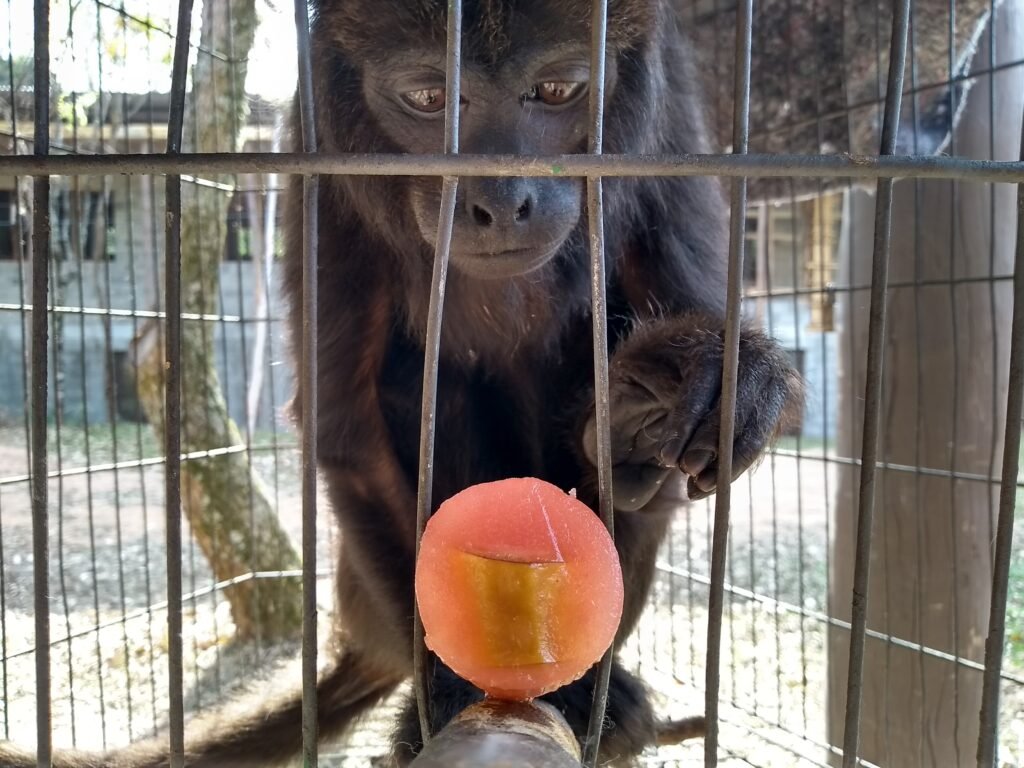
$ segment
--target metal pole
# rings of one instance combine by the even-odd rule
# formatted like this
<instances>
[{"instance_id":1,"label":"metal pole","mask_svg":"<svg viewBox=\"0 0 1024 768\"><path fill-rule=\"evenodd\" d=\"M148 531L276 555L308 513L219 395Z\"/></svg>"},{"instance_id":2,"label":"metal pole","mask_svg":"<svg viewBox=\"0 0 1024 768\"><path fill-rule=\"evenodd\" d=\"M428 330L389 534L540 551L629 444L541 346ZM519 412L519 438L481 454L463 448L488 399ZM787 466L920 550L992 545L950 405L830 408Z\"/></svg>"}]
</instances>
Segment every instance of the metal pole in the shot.
<instances>
[{"instance_id":1,"label":"metal pole","mask_svg":"<svg viewBox=\"0 0 1024 768\"><path fill-rule=\"evenodd\" d=\"M436 420L437 383L445 289L450 252L458 181L457 177L445 175L443 181L441 206L435 249L425 342L417 500L416 556L419 555L421 537L432 511L433 474ZM445 123L445 156L457 155L459 146L459 122L461 97L462 0L448 0ZM425 746L431 737L430 694L430 672L420 612L414 601L413 656L414 691L418 710L422 741Z\"/></svg>"},{"instance_id":2,"label":"metal pole","mask_svg":"<svg viewBox=\"0 0 1024 768\"><path fill-rule=\"evenodd\" d=\"M893 179L879 179L877 187L870 301L865 402L852 608L850 648L843 753L843 768L856 768L859 742L863 678L874 495L883 377L888 269L889 264ZM895 0L894 7L886 99L881 140L881 155L893 155L895 148L901 104L910 15L910 0Z\"/></svg>"},{"instance_id":3,"label":"metal pole","mask_svg":"<svg viewBox=\"0 0 1024 768\"><path fill-rule=\"evenodd\" d=\"M1006 162L953 157L829 155L693 154L648 156L603 154L535 156L460 154L346 154L254 153L193 153L173 156L153 154L112 155L10 155L0 156L0 174L35 176L51 175L170 174L226 174L249 173L409 176L641 177L678 176L845 178L854 179L919 178L1019 184L1024 180L1024 161Z\"/></svg>"},{"instance_id":4,"label":"metal pole","mask_svg":"<svg viewBox=\"0 0 1024 768\"><path fill-rule=\"evenodd\" d=\"M165 497L168 634L169 759L171 768L181 768L184 764L184 721L182 643L182 587L181 490L180 480L181 460L181 331L181 175L173 174L166 178L165 257L165 309L166 313L165 384ZM173 164L181 150L187 67L193 0L179 0L168 123L167 157Z\"/></svg>"},{"instance_id":5,"label":"metal pole","mask_svg":"<svg viewBox=\"0 0 1024 768\"><path fill-rule=\"evenodd\" d=\"M302 295L301 380L302 534L302 745L303 766L310 768L318 764L317 652L318 648L316 593L317 583L316 521L317 513L317 460L318 366L317 362L318 318L318 210L319 177L310 174L303 179ZM306 0L294 0L299 77L298 96L303 154L315 157L317 149L308 9Z\"/></svg>"},{"instance_id":6,"label":"metal pole","mask_svg":"<svg viewBox=\"0 0 1024 768\"><path fill-rule=\"evenodd\" d=\"M715 513L711 558L705 698L705 765L709 768L717 767L718 735L719 731L718 710L722 621L731 496L733 442L734 438L741 312L743 263L744 258L747 181L744 176L732 181L730 212L730 249L727 281L726 314L723 347L723 365ZM744 155L748 150L753 0L745 0L737 5L737 25L736 29L733 146L733 154Z\"/></svg>"},{"instance_id":7,"label":"metal pole","mask_svg":"<svg viewBox=\"0 0 1024 768\"><path fill-rule=\"evenodd\" d=\"M47 311L50 252L50 189L48 176L40 176L33 180L32 282L31 415L33 579L34 589L37 717L37 765L41 768L49 768L52 759L49 598L48 483L47 428L48 378L47 348L48 344ZM49 153L49 100L50 96L49 37L49 0L37 0L34 7L35 156L42 159Z\"/></svg>"},{"instance_id":8,"label":"metal pole","mask_svg":"<svg viewBox=\"0 0 1024 768\"><path fill-rule=\"evenodd\" d=\"M1003 462L995 545L988 635L986 641L979 737L977 756L978 768L994 768L997 764L999 721L999 705L1002 665L1004 652L1010 563L1011 559L1021 436L1022 402L1024 398L1024 185L1018 185L1017 239L1015 256L1013 308ZM1022 124L1021 154L1024 158L1024 124Z\"/></svg>"},{"instance_id":9,"label":"metal pole","mask_svg":"<svg viewBox=\"0 0 1024 768\"><path fill-rule=\"evenodd\" d=\"M600 177L587 178L588 227L591 267L592 327L599 514L609 533L614 537L613 481L610 430L610 409L604 218L602 181ZM599 156L603 150L607 23L607 0L593 0L591 23L591 77L590 81L588 153L592 156ZM587 733L583 749L583 764L589 768L596 768L607 703L611 669L614 653L614 645L606 651L597 669Z\"/></svg>"}]
</instances>

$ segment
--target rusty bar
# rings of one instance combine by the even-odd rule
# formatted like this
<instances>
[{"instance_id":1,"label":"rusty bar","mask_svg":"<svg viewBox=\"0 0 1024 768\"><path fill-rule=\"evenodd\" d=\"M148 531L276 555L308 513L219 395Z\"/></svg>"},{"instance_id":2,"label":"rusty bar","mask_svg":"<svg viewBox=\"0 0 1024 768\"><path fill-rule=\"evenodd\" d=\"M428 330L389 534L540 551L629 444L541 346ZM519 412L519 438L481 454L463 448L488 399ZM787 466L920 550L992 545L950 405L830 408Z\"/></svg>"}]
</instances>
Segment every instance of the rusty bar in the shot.
<instances>
[{"instance_id":1,"label":"rusty bar","mask_svg":"<svg viewBox=\"0 0 1024 768\"><path fill-rule=\"evenodd\" d=\"M318 256L318 176L304 178L303 189L304 229L303 234L303 287L301 375L302 404L301 471L302 495L302 730L304 766L317 766L318 752L317 653L318 649L316 589L317 581L316 525L317 507L317 474L316 470L318 382L317 348L318 314L317 268Z\"/></svg>"},{"instance_id":2,"label":"rusty bar","mask_svg":"<svg viewBox=\"0 0 1024 768\"><path fill-rule=\"evenodd\" d=\"M182 768L184 764L184 725L182 639L181 489L180 482L181 458L181 298L181 175L171 174L166 178L165 257L165 310L167 315L165 343L165 443L166 547L168 626L169 768ZM179 0L168 122L166 157L173 165L181 153L188 54L193 0Z\"/></svg>"},{"instance_id":3,"label":"rusty bar","mask_svg":"<svg viewBox=\"0 0 1024 768\"><path fill-rule=\"evenodd\" d=\"M604 217L602 181L600 177L587 178L587 197L588 227L591 267L592 327L599 514L610 534L614 537L614 519L610 425L610 409ZM591 55L588 151L591 156L602 155L603 148L607 23L607 0L593 0L591 20ZM589 768L596 768L606 709L614 647L610 647L604 654L597 669L587 733L583 748L583 764Z\"/></svg>"},{"instance_id":4,"label":"rusty bar","mask_svg":"<svg viewBox=\"0 0 1024 768\"><path fill-rule=\"evenodd\" d=\"M995 542L989 626L985 647L985 659L977 761L979 768L993 768L997 766L1000 686L1005 641L1010 561L1012 550L1021 435L1022 403L1024 399L1024 185L1018 185L1017 235L1014 278L1014 299L1011 329L1011 341L1002 474ZM1024 158L1024 125L1022 125L1021 154Z\"/></svg>"},{"instance_id":5,"label":"rusty bar","mask_svg":"<svg viewBox=\"0 0 1024 768\"><path fill-rule=\"evenodd\" d=\"M432 511L433 473L436 421L437 384L445 290L453 229L458 182L457 176L444 176L431 284L425 342L418 473L416 533L416 554L418 558L421 538ZM459 123L461 99L461 66L462 0L448 0L447 21L445 126L444 152L447 157L457 155L459 147ZM423 745L427 745L431 736L430 669L420 613L414 599L413 612L413 682Z\"/></svg>"},{"instance_id":6,"label":"rusty bar","mask_svg":"<svg viewBox=\"0 0 1024 768\"><path fill-rule=\"evenodd\" d=\"M50 768L52 757L51 688L48 511L47 405L48 401L48 320L47 311L50 250L50 184L48 176L33 179L32 288L34 310L31 319L31 422L33 571L36 661L37 765L41 768ZM50 69L49 56L50 10L48 0L36 0L34 7L34 77L35 157L43 158L49 151L49 131Z\"/></svg>"},{"instance_id":7,"label":"rusty bar","mask_svg":"<svg viewBox=\"0 0 1024 768\"><path fill-rule=\"evenodd\" d=\"M872 525L883 377L887 289L891 227L892 179L880 179L877 185L868 340L866 383L856 547L852 601L851 630L842 768L856 768L861 712ZM880 155L891 156L895 149L901 104L910 15L910 0L894 0L889 66Z\"/></svg>"},{"instance_id":8,"label":"rusty bar","mask_svg":"<svg viewBox=\"0 0 1024 768\"><path fill-rule=\"evenodd\" d=\"M732 463L739 351L746 210L747 178L733 179L731 191L730 220L730 248L728 269L724 342L717 485L711 558L705 698L705 714L706 732L704 744L705 767L717 767L718 756L720 661L724 593L731 497ZM737 5L733 139L733 153L744 155L748 150L753 0L744 0Z\"/></svg>"},{"instance_id":9,"label":"rusty bar","mask_svg":"<svg viewBox=\"0 0 1024 768\"><path fill-rule=\"evenodd\" d=\"M868 179L891 178L956 179L979 182L1014 183L1024 182L1024 161L1005 162L943 156L794 155L786 154L680 154L651 156L607 154L538 156L461 154L457 156L438 154L320 154L256 152L240 154L218 153L194 153L171 156L152 154L108 155L52 155L45 158L33 155L7 155L0 157L0 175L106 175L274 173L278 174L483 176L574 177L645 177L656 176L787 177Z\"/></svg>"},{"instance_id":10,"label":"rusty bar","mask_svg":"<svg viewBox=\"0 0 1024 768\"><path fill-rule=\"evenodd\" d=\"M319 179L315 174L303 178L302 292L302 327L300 368L301 411L302 559L302 745L303 765L309 768L318 765L317 651L318 647L316 592L317 584L316 519L317 515L318 311L318 215ZM317 150L308 6L306 0L295 0L294 9L298 55L298 101L303 155L315 157Z\"/></svg>"},{"instance_id":11,"label":"rusty bar","mask_svg":"<svg viewBox=\"0 0 1024 768\"><path fill-rule=\"evenodd\" d=\"M514 765L518 768L574 768L579 765L579 750L573 733L560 713L553 707L543 702L509 702L497 700L484 700L465 709L440 732L412 763L410 768L482 768Z\"/></svg>"}]
</instances>

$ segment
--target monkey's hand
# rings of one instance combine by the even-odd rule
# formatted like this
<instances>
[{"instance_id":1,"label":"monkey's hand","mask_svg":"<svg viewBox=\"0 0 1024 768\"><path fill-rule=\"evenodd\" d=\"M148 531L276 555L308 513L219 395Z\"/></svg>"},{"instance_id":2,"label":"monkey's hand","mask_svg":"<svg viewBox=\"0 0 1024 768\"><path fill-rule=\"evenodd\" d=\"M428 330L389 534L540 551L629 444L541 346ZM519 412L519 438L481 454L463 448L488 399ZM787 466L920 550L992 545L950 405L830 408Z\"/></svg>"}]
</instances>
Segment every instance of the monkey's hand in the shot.
<instances>
[{"instance_id":1,"label":"monkey's hand","mask_svg":"<svg viewBox=\"0 0 1024 768\"><path fill-rule=\"evenodd\" d=\"M615 508L629 512L643 508L673 473L680 470L688 476L687 491L690 499L701 499L714 493L717 481L724 331L723 322L700 314L656 320L638 328L619 346L610 363L611 439ZM743 327L740 340L736 414L733 442L733 480L749 468L802 405L802 383L779 346L759 330ZM592 409L583 429L583 447L586 458L596 465L596 423Z\"/></svg>"}]
</instances>

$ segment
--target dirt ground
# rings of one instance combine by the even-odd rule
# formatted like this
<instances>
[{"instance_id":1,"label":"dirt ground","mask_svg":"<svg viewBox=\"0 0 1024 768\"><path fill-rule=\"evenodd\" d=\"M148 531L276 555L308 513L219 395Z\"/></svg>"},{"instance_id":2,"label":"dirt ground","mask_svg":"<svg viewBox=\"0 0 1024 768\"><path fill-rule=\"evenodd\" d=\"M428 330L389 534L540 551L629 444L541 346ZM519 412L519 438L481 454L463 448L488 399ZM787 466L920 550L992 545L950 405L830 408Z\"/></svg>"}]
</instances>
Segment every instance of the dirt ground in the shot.
<instances>
[{"instance_id":1,"label":"dirt ground","mask_svg":"<svg viewBox=\"0 0 1024 768\"><path fill-rule=\"evenodd\" d=\"M163 466L157 461L139 467L136 458L160 456L150 437L128 431L120 436L116 454L111 440L93 438L87 450L82 433L66 433L59 457L63 475L50 481L53 708L55 744L91 748L111 747L154 734L166 720L166 634L163 496ZM824 623L790 610L801 605L809 616L826 611L826 518L835 483L835 465L817 458L777 457L734 485L729 582L737 588L726 604L721 674L723 766L807 766L824 764L826 661ZM712 505L703 502L680 514L661 556L661 571L649 611L624 654L657 694L660 708L669 716L701 712ZM24 432L0 428L0 590L1 600L0 735L31 745L35 723L31 522ZM297 644L236 643L228 603L186 535L184 591L197 594L184 602L186 706L190 712L204 710L249 686L265 697L269 689L296 679ZM276 451L264 435L252 461L272 495L285 529L298 541L301 528L297 457L291 437L282 433ZM328 750L328 765L365 767L384 752L396 700L390 701L343 744ZM1002 754L1005 766L1024 765L1024 686L1007 683L1003 706ZM642 760L647 765L686 766L704 764L700 742L651 752ZM328 567L334 532L325 504L321 504L319 563ZM317 594L324 622L332 609L330 579L323 578ZM54 445L50 465L58 467Z\"/></svg>"}]
</instances>

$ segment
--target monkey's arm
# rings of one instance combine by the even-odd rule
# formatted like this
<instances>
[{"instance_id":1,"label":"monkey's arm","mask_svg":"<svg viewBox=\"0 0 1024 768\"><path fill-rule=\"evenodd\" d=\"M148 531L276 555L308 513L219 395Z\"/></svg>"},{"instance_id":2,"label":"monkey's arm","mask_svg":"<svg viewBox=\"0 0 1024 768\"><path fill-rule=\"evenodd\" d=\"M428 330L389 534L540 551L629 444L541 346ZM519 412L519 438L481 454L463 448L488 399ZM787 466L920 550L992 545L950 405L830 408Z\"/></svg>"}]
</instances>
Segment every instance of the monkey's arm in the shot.
<instances>
[{"instance_id":1,"label":"monkey's arm","mask_svg":"<svg viewBox=\"0 0 1024 768\"><path fill-rule=\"evenodd\" d=\"M717 482L721 385L724 344L727 252L723 198L714 180L659 179L648 182L639 194L644 203L645 222L626 244L618 260L614 288L634 322L617 343L610 363L611 429L616 508L627 510L643 509L669 478L681 469L688 476L687 493L692 500L711 495ZM802 383L778 344L752 325L743 324L740 335L736 417L733 439L733 479L750 467L802 406ZM583 420L582 443L585 458L593 465L596 458L595 426L592 409ZM667 200L679 207L670 211Z\"/></svg>"}]
</instances>

